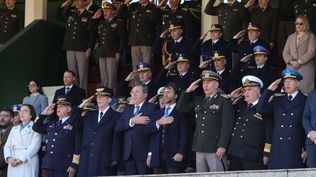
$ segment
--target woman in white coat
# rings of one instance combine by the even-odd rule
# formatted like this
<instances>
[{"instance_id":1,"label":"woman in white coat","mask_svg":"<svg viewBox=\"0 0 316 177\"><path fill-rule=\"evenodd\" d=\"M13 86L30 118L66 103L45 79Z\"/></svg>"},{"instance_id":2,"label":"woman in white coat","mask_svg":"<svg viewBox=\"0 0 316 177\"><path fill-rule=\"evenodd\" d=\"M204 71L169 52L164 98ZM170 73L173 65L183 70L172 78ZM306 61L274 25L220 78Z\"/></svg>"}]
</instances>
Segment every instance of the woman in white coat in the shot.
<instances>
[{"instance_id":1,"label":"woman in white coat","mask_svg":"<svg viewBox=\"0 0 316 177\"><path fill-rule=\"evenodd\" d=\"M8 137L8 139L4 147L4 157L6 161L9 165L8 166L8 170L7 177L38 177L39 171L39 161L37 153L38 153L41 143L41 135L37 133L32 130L33 120L36 116L36 114L33 106L26 104L22 104L20 111L20 117L21 123L18 125L13 127Z\"/></svg>"}]
</instances>

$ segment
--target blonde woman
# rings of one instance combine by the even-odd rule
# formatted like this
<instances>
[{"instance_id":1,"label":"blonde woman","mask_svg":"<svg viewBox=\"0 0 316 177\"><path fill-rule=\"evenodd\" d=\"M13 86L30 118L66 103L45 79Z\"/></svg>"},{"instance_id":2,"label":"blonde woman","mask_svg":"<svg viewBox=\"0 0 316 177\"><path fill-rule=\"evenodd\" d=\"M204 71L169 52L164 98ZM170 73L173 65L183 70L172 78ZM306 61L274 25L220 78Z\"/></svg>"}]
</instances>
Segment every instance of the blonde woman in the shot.
<instances>
[{"instance_id":1,"label":"blonde woman","mask_svg":"<svg viewBox=\"0 0 316 177\"><path fill-rule=\"evenodd\" d=\"M41 135L37 133L32 130L33 123L32 119L36 118L36 114L33 106L27 104L23 104L19 112L21 123L13 127L9 134L8 139L4 147L4 157L6 161L9 165L8 166L8 170L7 177L38 177L39 171L39 161L37 153L40 147L41 143Z\"/></svg>"},{"instance_id":2,"label":"blonde woman","mask_svg":"<svg viewBox=\"0 0 316 177\"><path fill-rule=\"evenodd\" d=\"M297 69L304 77L300 84L300 89L303 93L307 94L309 92L314 89L314 80L315 76L314 71L315 67L314 65L316 44L315 43L315 38L314 34L310 31L309 24L307 18L303 16L298 16L295 22L296 32L290 35L288 38L283 51L283 56L284 60L287 65L287 68Z\"/></svg>"}]
</instances>

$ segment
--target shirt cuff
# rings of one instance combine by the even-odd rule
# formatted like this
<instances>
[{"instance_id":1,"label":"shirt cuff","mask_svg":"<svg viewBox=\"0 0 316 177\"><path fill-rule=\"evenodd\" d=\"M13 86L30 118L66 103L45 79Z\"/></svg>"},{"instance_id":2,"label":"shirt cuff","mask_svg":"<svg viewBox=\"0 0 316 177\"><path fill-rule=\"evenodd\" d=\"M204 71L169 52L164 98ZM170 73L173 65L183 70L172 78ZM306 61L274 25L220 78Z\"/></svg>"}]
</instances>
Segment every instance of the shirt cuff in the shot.
<instances>
[{"instance_id":1,"label":"shirt cuff","mask_svg":"<svg viewBox=\"0 0 316 177\"><path fill-rule=\"evenodd\" d=\"M129 125L130 127L134 127L135 125L136 124L132 123L132 117L129 121Z\"/></svg>"},{"instance_id":2,"label":"shirt cuff","mask_svg":"<svg viewBox=\"0 0 316 177\"><path fill-rule=\"evenodd\" d=\"M159 131L160 125L158 123L158 121L156 121L156 127Z\"/></svg>"}]
</instances>

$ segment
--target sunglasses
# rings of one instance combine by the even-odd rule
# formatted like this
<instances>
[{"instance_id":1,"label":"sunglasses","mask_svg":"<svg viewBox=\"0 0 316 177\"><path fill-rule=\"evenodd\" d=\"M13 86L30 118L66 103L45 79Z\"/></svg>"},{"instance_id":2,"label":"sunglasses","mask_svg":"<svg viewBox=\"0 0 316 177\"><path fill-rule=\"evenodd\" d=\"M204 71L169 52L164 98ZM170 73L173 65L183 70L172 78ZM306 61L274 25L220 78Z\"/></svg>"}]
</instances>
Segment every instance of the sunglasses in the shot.
<instances>
[{"instance_id":1,"label":"sunglasses","mask_svg":"<svg viewBox=\"0 0 316 177\"><path fill-rule=\"evenodd\" d=\"M305 24L303 23L295 22L295 25L300 25L300 26Z\"/></svg>"}]
</instances>

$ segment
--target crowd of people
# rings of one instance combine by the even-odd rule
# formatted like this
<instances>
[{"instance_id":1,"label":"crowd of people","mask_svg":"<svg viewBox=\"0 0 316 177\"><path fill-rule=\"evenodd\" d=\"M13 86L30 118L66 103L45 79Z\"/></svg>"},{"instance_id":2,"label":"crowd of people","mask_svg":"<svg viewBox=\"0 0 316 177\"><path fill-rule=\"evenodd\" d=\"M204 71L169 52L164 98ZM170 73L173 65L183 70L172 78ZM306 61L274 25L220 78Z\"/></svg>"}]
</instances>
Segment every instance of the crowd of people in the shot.
<instances>
[{"instance_id":1,"label":"crowd of people","mask_svg":"<svg viewBox=\"0 0 316 177\"><path fill-rule=\"evenodd\" d=\"M179 0L162 0L156 5L148 0L141 0L132 3L128 0L122 1L103 1L100 7L89 0L65 0L57 9L58 17L65 21L65 35L63 49L67 51L67 61L68 67L63 76L64 87L56 90L52 103L48 103L40 82L32 79L28 85L29 95L24 98L21 105L15 105L11 108L5 108L0 111L1 136L0 141L0 176L14 177L18 176L33 177L41 176L56 177L159 174L172 173L301 168L316 167L316 124L314 107L316 103L315 74L315 8L313 0L301 1L280 1L278 10L269 6L269 0L251 0L240 2L233 0L215 5L215 0L209 0L203 12L209 15L217 15L219 20L218 24L212 24L204 35L200 35L200 1L192 1L181 4ZM93 56L97 58L100 67L101 83L92 96L87 96L88 71L89 59ZM122 58L127 57L129 48L133 70L121 81L117 81L118 65ZM9 9L0 15L0 24L14 8L15 0L6 0ZM276 62L280 57L283 61L284 67ZM4 29L0 28L0 44L2 38Z\"/></svg>"}]
</instances>

